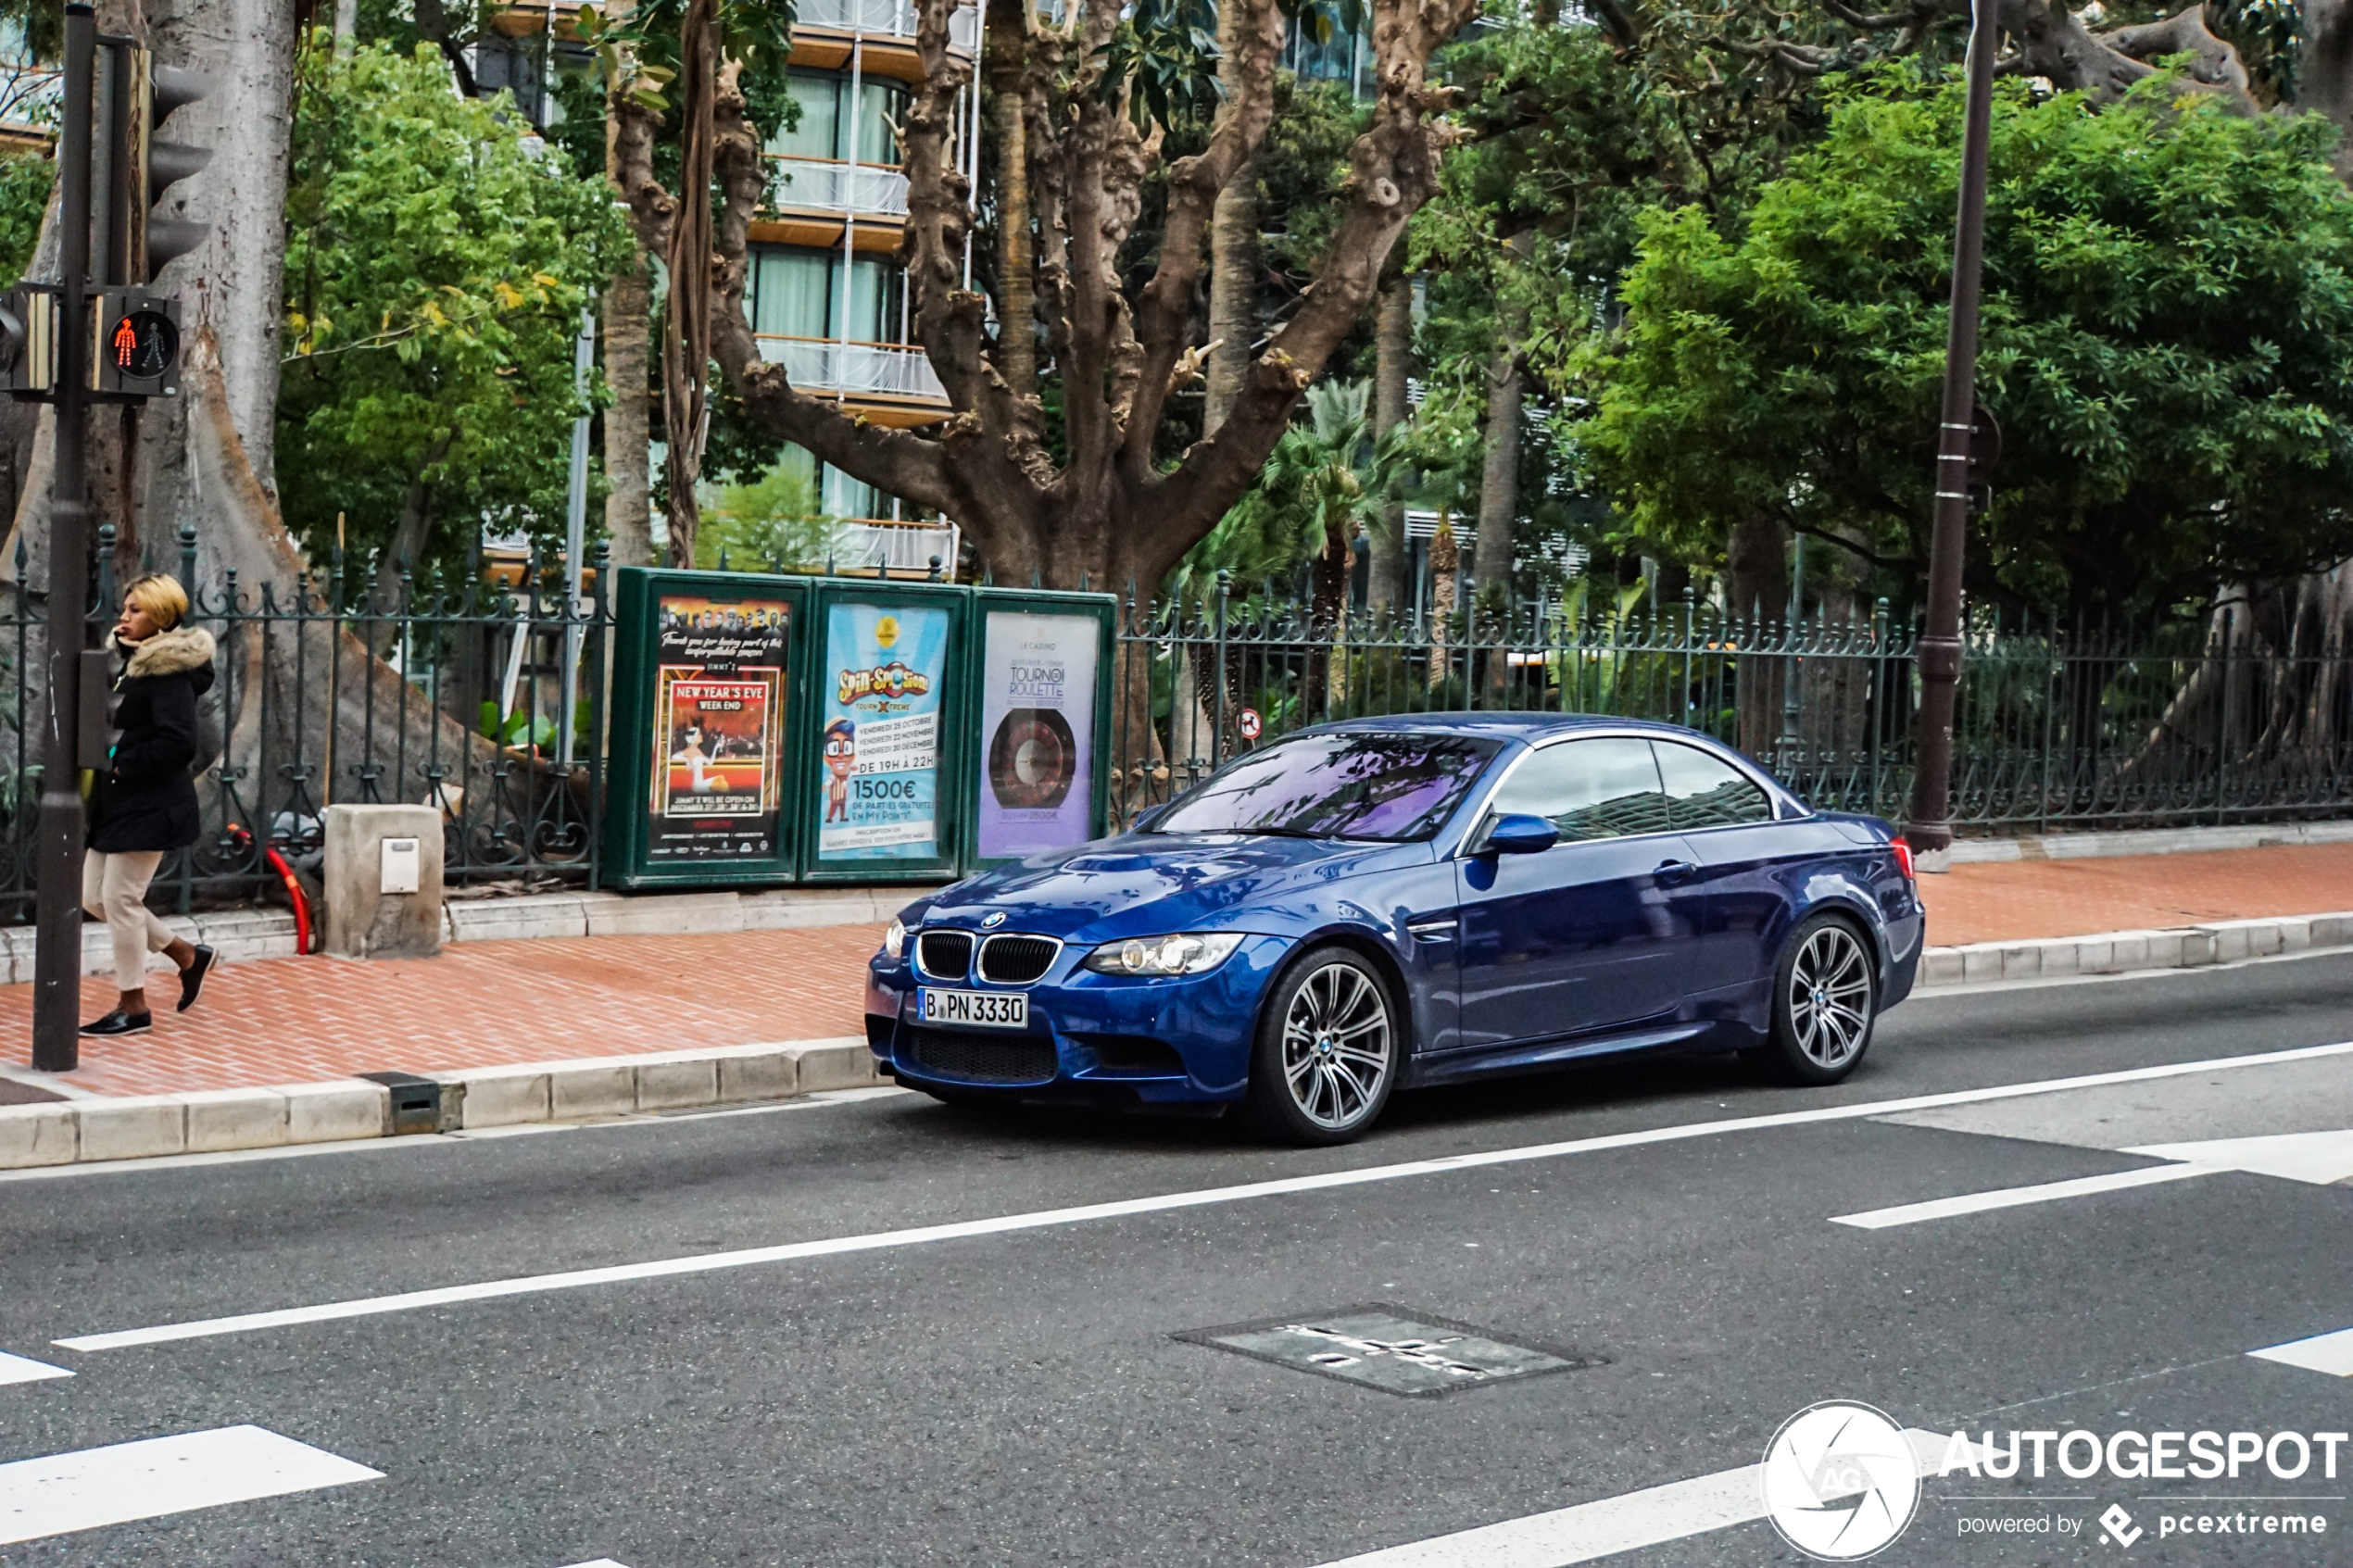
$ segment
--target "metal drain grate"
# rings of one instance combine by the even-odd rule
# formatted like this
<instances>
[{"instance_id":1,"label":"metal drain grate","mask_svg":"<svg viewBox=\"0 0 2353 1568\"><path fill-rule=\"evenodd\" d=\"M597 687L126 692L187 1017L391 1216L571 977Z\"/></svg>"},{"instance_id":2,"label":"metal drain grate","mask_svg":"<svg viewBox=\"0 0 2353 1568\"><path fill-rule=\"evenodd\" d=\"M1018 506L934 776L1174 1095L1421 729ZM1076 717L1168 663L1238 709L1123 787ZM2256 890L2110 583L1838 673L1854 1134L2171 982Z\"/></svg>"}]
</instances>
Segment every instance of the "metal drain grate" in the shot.
<instances>
[{"instance_id":1,"label":"metal drain grate","mask_svg":"<svg viewBox=\"0 0 2353 1568\"><path fill-rule=\"evenodd\" d=\"M1604 1358L1511 1344L1473 1327L1413 1309L1373 1303L1181 1333L1174 1337L1279 1365L1408 1397L1436 1397L1520 1378L1604 1365Z\"/></svg>"}]
</instances>

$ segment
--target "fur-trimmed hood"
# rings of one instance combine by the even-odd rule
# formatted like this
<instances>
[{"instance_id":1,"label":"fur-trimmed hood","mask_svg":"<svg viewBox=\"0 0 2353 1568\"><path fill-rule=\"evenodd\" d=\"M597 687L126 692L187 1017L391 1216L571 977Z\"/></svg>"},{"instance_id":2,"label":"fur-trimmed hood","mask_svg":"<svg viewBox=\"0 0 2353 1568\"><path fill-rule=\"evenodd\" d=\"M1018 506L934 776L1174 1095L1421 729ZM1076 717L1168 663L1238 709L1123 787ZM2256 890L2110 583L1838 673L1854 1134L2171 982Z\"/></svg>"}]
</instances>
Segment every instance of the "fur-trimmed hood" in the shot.
<instances>
[{"instance_id":1,"label":"fur-trimmed hood","mask_svg":"<svg viewBox=\"0 0 2353 1568\"><path fill-rule=\"evenodd\" d=\"M216 645L212 635L199 627L182 626L159 633L139 644L129 646L125 675L131 678L159 676L208 668L215 658ZM120 655L126 646L109 631L107 646Z\"/></svg>"}]
</instances>

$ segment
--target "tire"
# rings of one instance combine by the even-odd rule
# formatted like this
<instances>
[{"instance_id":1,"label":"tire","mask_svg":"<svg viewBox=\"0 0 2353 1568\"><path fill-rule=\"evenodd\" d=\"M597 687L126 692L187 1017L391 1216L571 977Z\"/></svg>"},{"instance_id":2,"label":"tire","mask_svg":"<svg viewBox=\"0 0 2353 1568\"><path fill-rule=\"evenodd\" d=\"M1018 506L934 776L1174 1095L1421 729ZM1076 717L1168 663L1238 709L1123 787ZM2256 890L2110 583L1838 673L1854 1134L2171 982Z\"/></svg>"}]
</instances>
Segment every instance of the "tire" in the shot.
<instances>
[{"instance_id":1,"label":"tire","mask_svg":"<svg viewBox=\"0 0 2353 1568\"><path fill-rule=\"evenodd\" d=\"M1754 1053L1771 1076L1802 1086L1840 1083L1855 1070L1867 1051L1876 1020L1878 976L1869 940L1848 919L1820 912L1801 922L1792 935L1775 969L1769 1005L1769 1040Z\"/></svg>"},{"instance_id":2,"label":"tire","mask_svg":"<svg viewBox=\"0 0 2353 1568\"><path fill-rule=\"evenodd\" d=\"M1327 1146L1353 1141L1378 1119L1387 1105L1406 1049L1402 1010L1375 965L1347 947L1327 945L1312 948L1293 962L1271 988L1260 1017L1244 1107L1245 1118L1262 1136L1302 1146Z\"/></svg>"}]
</instances>

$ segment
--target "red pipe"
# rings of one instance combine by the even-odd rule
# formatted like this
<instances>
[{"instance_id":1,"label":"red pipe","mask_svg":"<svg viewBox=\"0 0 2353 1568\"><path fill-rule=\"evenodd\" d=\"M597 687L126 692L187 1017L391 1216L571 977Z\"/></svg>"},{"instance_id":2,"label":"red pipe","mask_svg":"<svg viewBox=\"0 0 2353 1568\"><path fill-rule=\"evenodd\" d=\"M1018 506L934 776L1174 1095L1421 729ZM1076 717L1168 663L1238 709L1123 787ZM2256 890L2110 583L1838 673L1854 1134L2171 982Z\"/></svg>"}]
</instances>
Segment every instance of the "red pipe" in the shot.
<instances>
[{"instance_id":1,"label":"red pipe","mask_svg":"<svg viewBox=\"0 0 2353 1568\"><path fill-rule=\"evenodd\" d=\"M296 923L296 950L298 955L308 955L316 951L311 939L312 929L308 901L298 879L278 847L273 844L264 847L265 858L278 874L288 894ZM239 824L232 823L227 829L242 847L252 844L252 835Z\"/></svg>"}]
</instances>

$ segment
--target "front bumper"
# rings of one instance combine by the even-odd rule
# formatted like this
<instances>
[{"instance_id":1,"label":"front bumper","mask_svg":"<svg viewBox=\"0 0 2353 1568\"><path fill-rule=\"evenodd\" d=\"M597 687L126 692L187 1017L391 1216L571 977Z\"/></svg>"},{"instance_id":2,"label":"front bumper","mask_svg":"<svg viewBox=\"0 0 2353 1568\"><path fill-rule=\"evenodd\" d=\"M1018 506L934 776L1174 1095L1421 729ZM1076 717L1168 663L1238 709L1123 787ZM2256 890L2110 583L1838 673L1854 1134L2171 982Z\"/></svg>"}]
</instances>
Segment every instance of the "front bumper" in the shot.
<instances>
[{"instance_id":1,"label":"front bumper","mask_svg":"<svg viewBox=\"0 0 2353 1568\"><path fill-rule=\"evenodd\" d=\"M908 961L876 955L868 967L865 1007L868 1044L880 1063L899 1081L1022 1099L1057 1098L1170 1105L1221 1103L1239 1098L1246 1086L1260 1000L1293 945L1289 938L1252 935L1217 968L1204 974L1150 979L1099 974L1080 968L1088 946L1066 947L1046 976L1026 986L999 986L967 979L950 988L1027 993L1028 1029L937 1029L918 1022L917 986L945 984L916 976Z\"/></svg>"}]
</instances>

